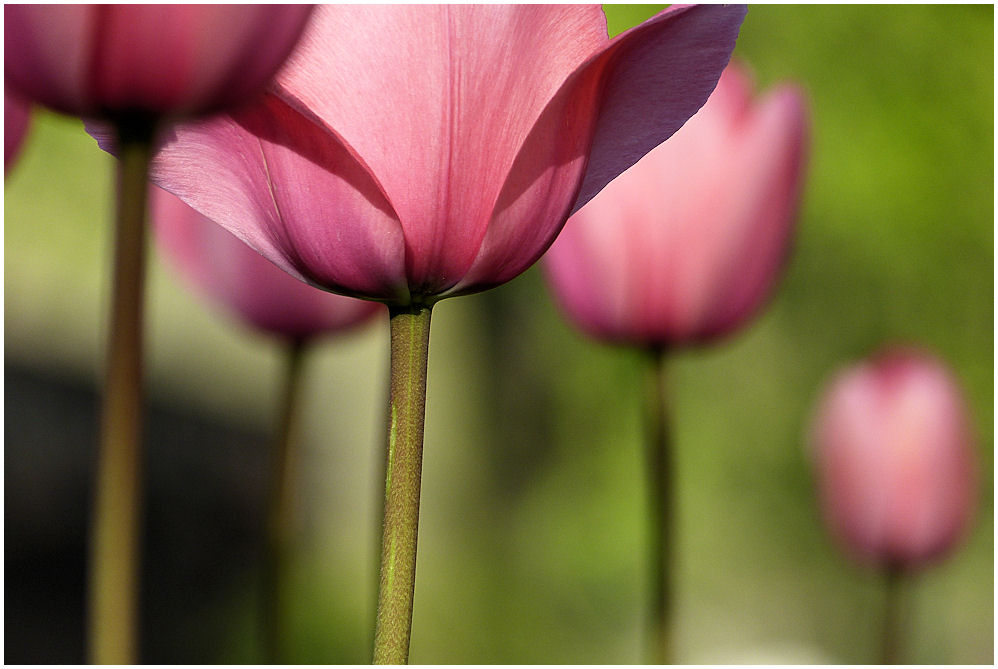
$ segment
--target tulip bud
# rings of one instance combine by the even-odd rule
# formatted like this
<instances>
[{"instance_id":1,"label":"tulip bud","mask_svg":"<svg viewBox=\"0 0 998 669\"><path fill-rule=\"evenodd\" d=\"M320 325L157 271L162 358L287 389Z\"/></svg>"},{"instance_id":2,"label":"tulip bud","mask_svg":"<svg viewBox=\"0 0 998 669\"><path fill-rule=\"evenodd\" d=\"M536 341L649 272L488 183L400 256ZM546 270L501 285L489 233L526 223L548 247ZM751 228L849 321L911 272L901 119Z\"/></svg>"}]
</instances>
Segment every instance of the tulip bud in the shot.
<instances>
[{"instance_id":1,"label":"tulip bud","mask_svg":"<svg viewBox=\"0 0 998 669\"><path fill-rule=\"evenodd\" d=\"M840 546L860 561L893 568L915 568L951 550L966 531L974 510L977 488L972 430L967 408L956 379L944 365L928 353L912 349L895 349L839 372L822 399L812 429L812 447L821 508L828 527Z\"/></svg>"},{"instance_id":2,"label":"tulip bud","mask_svg":"<svg viewBox=\"0 0 998 669\"><path fill-rule=\"evenodd\" d=\"M543 261L549 283L562 310L577 326L597 338L616 343L666 347L701 342L727 334L744 324L768 297L784 262L793 230L803 178L806 144L807 108L802 95L794 86L779 86L760 99L753 99L751 81L741 66L729 64L706 104L674 135L617 178L570 219Z\"/></svg>"},{"instance_id":3,"label":"tulip bud","mask_svg":"<svg viewBox=\"0 0 998 669\"><path fill-rule=\"evenodd\" d=\"M204 114L243 103L262 91L293 49L310 16L312 6L288 5L8 5L4 5L5 83L26 98L65 113L106 119L129 112L153 116Z\"/></svg>"}]
</instances>

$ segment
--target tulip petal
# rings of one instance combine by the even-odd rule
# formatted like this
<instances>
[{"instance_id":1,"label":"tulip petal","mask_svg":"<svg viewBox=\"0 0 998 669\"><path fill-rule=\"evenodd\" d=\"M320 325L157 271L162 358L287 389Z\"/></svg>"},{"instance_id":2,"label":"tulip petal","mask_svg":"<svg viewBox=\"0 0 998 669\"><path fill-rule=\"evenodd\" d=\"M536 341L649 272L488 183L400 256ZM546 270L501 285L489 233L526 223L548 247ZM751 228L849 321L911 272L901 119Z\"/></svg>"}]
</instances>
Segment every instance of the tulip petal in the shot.
<instances>
[{"instance_id":1,"label":"tulip petal","mask_svg":"<svg viewBox=\"0 0 998 669\"><path fill-rule=\"evenodd\" d=\"M95 34L90 30L93 7L85 5L62 5L55 9L48 5L10 5L4 4L4 36L5 84L30 99L63 111L68 111L91 104L93 96L87 87L88 64L85 55L93 51Z\"/></svg>"},{"instance_id":2,"label":"tulip petal","mask_svg":"<svg viewBox=\"0 0 998 669\"><path fill-rule=\"evenodd\" d=\"M311 5L258 5L152 4L64 5L5 5L5 83L29 99L70 114L105 117L142 110L159 116L201 114L243 103L260 94L294 46L312 11Z\"/></svg>"},{"instance_id":3,"label":"tulip petal","mask_svg":"<svg viewBox=\"0 0 998 669\"><path fill-rule=\"evenodd\" d=\"M742 320L763 305L779 274L772 269L783 265L791 244L794 219L798 209L804 181L808 138L806 102L803 93L792 86L783 86L771 92L744 124L753 126L744 132L744 139L738 149L741 159L730 163L736 170L729 172L727 182L740 193L738 208L731 216L762 222L750 239L739 238L733 229L730 237L735 248L731 254L732 262L719 268L728 273L716 282L714 291L728 290L722 301L716 294L713 301L724 305L708 327L707 336L728 329L731 323ZM744 253L743 248L754 248L754 253Z\"/></svg>"},{"instance_id":4,"label":"tulip petal","mask_svg":"<svg viewBox=\"0 0 998 669\"><path fill-rule=\"evenodd\" d=\"M280 63L292 49L311 11L309 6L287 7L281 12L268 5L212 5L194 4L172 5L126 5L95 7L96 33L105 37L98 41L93 76L98 98L112 108L132 106L154 109L174 109L179 113L225 107L244 101L257 94L273 75L275 63ZM169 58L162 53L163 47L169 47Z\"/></svg>"},{"instance_id":5,"label":"tulip petal","mask_svg":"<svg viewBox=\"0 0 998 669\"><path fill-rule=\"evenodd\" d=\"M486 5L400 6L320 6L296 54L278 80L281 95L298 109L309 108L350 144L372 169L400 218L405 233L407 274L414 293L439 294L460 280L476 257L498 196L518 151L544 108L574 70L607 42L605 18L599 7Z\"/></svg>"},{"instance_id":6,"label":"tulip petal","mask_svg":"<svg viewBox=\"0 0 998 669\"><path fill-rule=\"evenodd\" d=\"M607 184L678 130L707 100L729 60L742 22L748 9L743 5L674 6L638 26L616 37L597 62L589 63L587 67L606 67L608 79L603 97L585 177L572 211L577 211Z\"/></svg>"},{"instance_id":7,"label":"tulip petal","mask_svg":"<svg viewBox=\"0 0 998 669\"><path fill-rule=\"evenodd\" d=\"M706 101L730 57L746 9L742 6L674 6L615 38L578 68L546 106L519 153L508 178L473 266L452 294L474 292L510 280L535 262L553 241L566 218L593 197L605 185L680 128ZM573 202L573 191L581 176L582 184Z\"/></svg>"},{"instance_id":8,"label":"tulip petal","mask_svg":"<svg viewBox=\"0 0 998 669\"><path fill-rule=\"evenodd\" d=\"M236 114L176 127L153 162L153 181L224 227L290 274L329 290L387 300L407 300L406 279L402 272L403 239L398 219L373 176L330 129L288 107L281 99L268 94L261 102Z\"/></svg>"},{"instance_id":9,"label":"tulip petal","mask_svg":"<svg viewBox=\"0 0 998 669\"><path fill-rule=\"evenodd\" d=\"M207 295L246 322L268 333L300 339L347 329L358 325L385 308L380 304L333 294L314 288L282 271L226 230L162 189L151 187L150 192L150 210L159 246L181 273L199 292Z\"/></svg>"}]
</instances>

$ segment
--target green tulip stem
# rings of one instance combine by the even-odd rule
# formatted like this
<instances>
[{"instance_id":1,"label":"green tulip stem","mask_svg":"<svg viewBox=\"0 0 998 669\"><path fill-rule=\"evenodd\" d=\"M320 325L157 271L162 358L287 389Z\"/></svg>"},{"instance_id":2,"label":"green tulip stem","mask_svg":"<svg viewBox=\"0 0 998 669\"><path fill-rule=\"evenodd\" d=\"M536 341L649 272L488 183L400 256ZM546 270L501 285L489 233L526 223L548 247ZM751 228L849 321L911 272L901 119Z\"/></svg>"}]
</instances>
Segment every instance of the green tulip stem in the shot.
<instances>
[{"instance_id":1,"label":"green tulip stem","mask_svg":"<svg viewBox=\"0 0 998 669\"><path fill-rule=\"evenodd\" d=\"M117 124L119 157L112 295L99 439L89 575L89 650L91 662L101 664L132 664L137 661L138 643L137 605L138 601L141 479L142 369L142 322L146 243L145 219L149 163L152 155L154 123L134 120Z\"/></svg>"},{"instance_id":2,"label":"green tulip stem","mask_svg":"<svg viewBox=\"0 0 998 669\"><path fill-rule=\"evenodd\" d=\"M386 458L385 497L380 579L373 658L374 664L406 664L408 659L415 575L418 520L422 459L428 351L431 307L420 305L389 307L391 340L390 387L389 410L390 424Z\"/></svg>"},{"instance_id":3,"label":"green tulip stem","mask_svg":"<svg viewBox=\"0 0 998 669\"><path fill-rule=\"evenodd\" d=\"M881 662L886 665L899 664L901 651L901 596L904 577L903 570L895 565L889 565L885 571L884 614L882 626Z\"/></svg>"},{"instance_id":4,"label":"green tulip stem","mask_svg":"<svg viewBox=\"0 0 998 669\"><path fill-rule=\"evenodd\" d=\"M673 632L673 591L675 502L674 497L674 456L669 423L666 374L666 354L663 349L651 350L646 371L645 404L646 448L649 495L650 536L648 565L650 593L647 643L649 664L670 664L674 661Z\"/></svg>"},{"instance_id":5,"label":"green tulip stem","mask_svg":"<svg viewBox=\"0 0 998 669\"><path fill-rule=\"evenodd\" d=\"M264 646L265 664L287 664L288 640L287 572L295 533L295 469L294 442L298 433L298 410L303 363L306 344L303 339L293 339L287 347L282 398L276 433L271 445L266 514L266 534L263 573L263 592L261 614L261 638Z\"/></svg>"}]
</instances>

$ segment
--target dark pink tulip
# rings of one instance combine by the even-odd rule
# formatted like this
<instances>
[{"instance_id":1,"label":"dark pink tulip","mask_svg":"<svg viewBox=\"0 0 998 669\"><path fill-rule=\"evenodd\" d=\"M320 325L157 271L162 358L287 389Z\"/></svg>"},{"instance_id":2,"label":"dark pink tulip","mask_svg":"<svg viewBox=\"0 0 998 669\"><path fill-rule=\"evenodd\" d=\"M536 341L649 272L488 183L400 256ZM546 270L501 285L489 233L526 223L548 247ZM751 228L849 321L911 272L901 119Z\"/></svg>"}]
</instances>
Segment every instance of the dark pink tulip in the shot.
<instances>
[{"instance_id":1,"label":"dark pink tulip","mask_svg":"<svg viewBox=\"0 0 998 669\"><path fill-rule=\"evenodd\" d=\"M150 192L152 220L160 248L186 278L200 291L246 322L264 331L294 339L300 339L344 330L365 322L386 308L381 304L328 293L304 284L283 272L228 232L200 214L169 193L153 187Z\"/></svg>"},{"instance_id":2,"label":"dark pink tulip","mask_svg":"<svg viewBox=\"0 0 998 669\"><path fill-rule=\"evenodd\" d=\"M897 349L841 371L834 379L821 400L813 427L812 443L821 507L832 534L847 551L863 561L896 567L916 567L952 548L965 532L974 511L977 488L972 430L968 410L956 379L942 363L927 353L911 349Z\"/></svg>"},{"instance_id":3,"label":"dark pink tulip","mask_svg":"<svg viewBox=\"0 0 998 669\"><path fill-rule=\"evenodd\" d=\"M154 180L241 238L291 274L332 290L398 304L431 303L446 296L478 291L510 280L535 262L558 233L568 216L631 164L678 129L705 101L729 58L746 9L720 6L672 7L611 41L607 37L605 18L599 6L485 5L324 6L320 7L272 94L261 103L223 118L176 129L154 165Z\"/></svg>"},{"instance_id":4,"label":"dark pink tulip","mask_svg":"<svg viewBox=\"0 0 998 669\"><path fill-rule=\"evenodd\" d=\"M27 131L30 119L30 105L19 97L5 89L4 131L5 153L5 173L18 154Z\"/></svg>"},{"instance_id":5,"label":"dark pink tulip","mask_svg":"<svg viewBox=\"0 0 998 669\"><path fill-rule=\"evenodd\" d=\"M672 346L704 341L728 333L746 321L768 296L786 257L803 181L807 112L803 96L794 86L777 86L760 100L753 100L751 81L741 66L729 65L707 103L682 129L613 182L571 218L544 259L547 276L560 305L573 322L592 335L612 342L659 346Z\"/></svg>"},{"instance_id":6,"label":"dark pink tulip","mask_svg":"<svg viewBox=\"0 0 998 669\"><path fill-rule=\"evenodd\" d=\"M4 5L5 83L28 99L69 114L98 117L137 112L160 116L202 114L242 103L261 92L290 53L310 16L311 6L296 5Z\"/></svg>"}]
</instances>

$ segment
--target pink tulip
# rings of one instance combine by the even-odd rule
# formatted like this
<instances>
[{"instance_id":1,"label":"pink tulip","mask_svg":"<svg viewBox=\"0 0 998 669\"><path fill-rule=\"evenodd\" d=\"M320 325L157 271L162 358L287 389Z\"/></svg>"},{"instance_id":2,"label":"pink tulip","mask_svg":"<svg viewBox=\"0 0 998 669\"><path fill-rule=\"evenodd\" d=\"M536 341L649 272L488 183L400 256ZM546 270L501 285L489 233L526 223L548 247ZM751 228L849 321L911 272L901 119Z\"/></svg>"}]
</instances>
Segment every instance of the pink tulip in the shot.
<instances>
[{"instance_id":1,"label":"pink tulip","mask_svg":"<svg viewBox=\"0 0 998 669\"><path fill-rule=\"evenodd\" d=\"M261 92L290 53L310 16L311 6L272 5L141 5L4 5L5 83L27 98L66 113L83 116L110 117L124 112L179 115L202 114L242 103Z\"/></svg>"},{"instance_id":2,"label":"pink tulip","mask_svg":"<svg viewBox=\"0 0 998 669\"><path fill-rule=\"evenodd\" d=\"M298 49L264 101L227 117L177 128L154 165L154 180L296 277L331 290L397 304L431 304L442 297L484 290L519 275L545 251L571 212L674 131L703 104L729 58L746 9L726 6L672 7L611 41L607 37L605 18L598 6L486 5L326 6L319 7Z\"/></svg>"},{"instance_id":3,"label":"pink tulip","mask_svg":"<svg viewBox=\"0 0 998 669\"><path fill-rule=\"evenodd\" d=\"M670 346L699 342L727 334L750 318L769 295L786 256L803 180L807 117L806 105L800 92L792 86L780 86L754 102L751 83L744 69L733 64L726 69L708 102L682 129L612 183L572 217L544 260L547 276L559 303L573 322L597 338L619 343Z\"/></svg>"},{"instance_id":4,"label":"pink tulip","mask_svg":"<svg viewBox=\"0 0 998 669\"><path fill-rule=\"evenodd\" d=\"M973 513L977 489L971 421L959 385L947 367L927 353L910 349L897 349L839 372L821 401L813 428L812 442L821 507L833 535L847 551L863 561L898 567L914 567L951 550L967 529Z\"/></svg>"},{"instance_id":5,"label":"pink tulip","mask_svg":"<svg viewBox=\"0 0 998 669\"><path fill-rule=\"evenodd\" d=\"M386 309L381 304L328 293L302 283L277 268L228 232L165 191L154 187L150 191L152 220L160 246L177 268L196 288L248 323L264 331L294 339L304 339L312 336L344 330L363 323Z\"/></svg>"},{"instance_id":6,"label":"pink tulip","mask_svg":"<svg viewBox=\"0 0 998 669\"><path fill-rule=\"evenodd\" d=\"M30 105L16 95L5 89L5 108L4 115L5 127L4 131L5 153L5 173L17 157L27 131L30 119Z\"/></svg>"}]
</instances>

